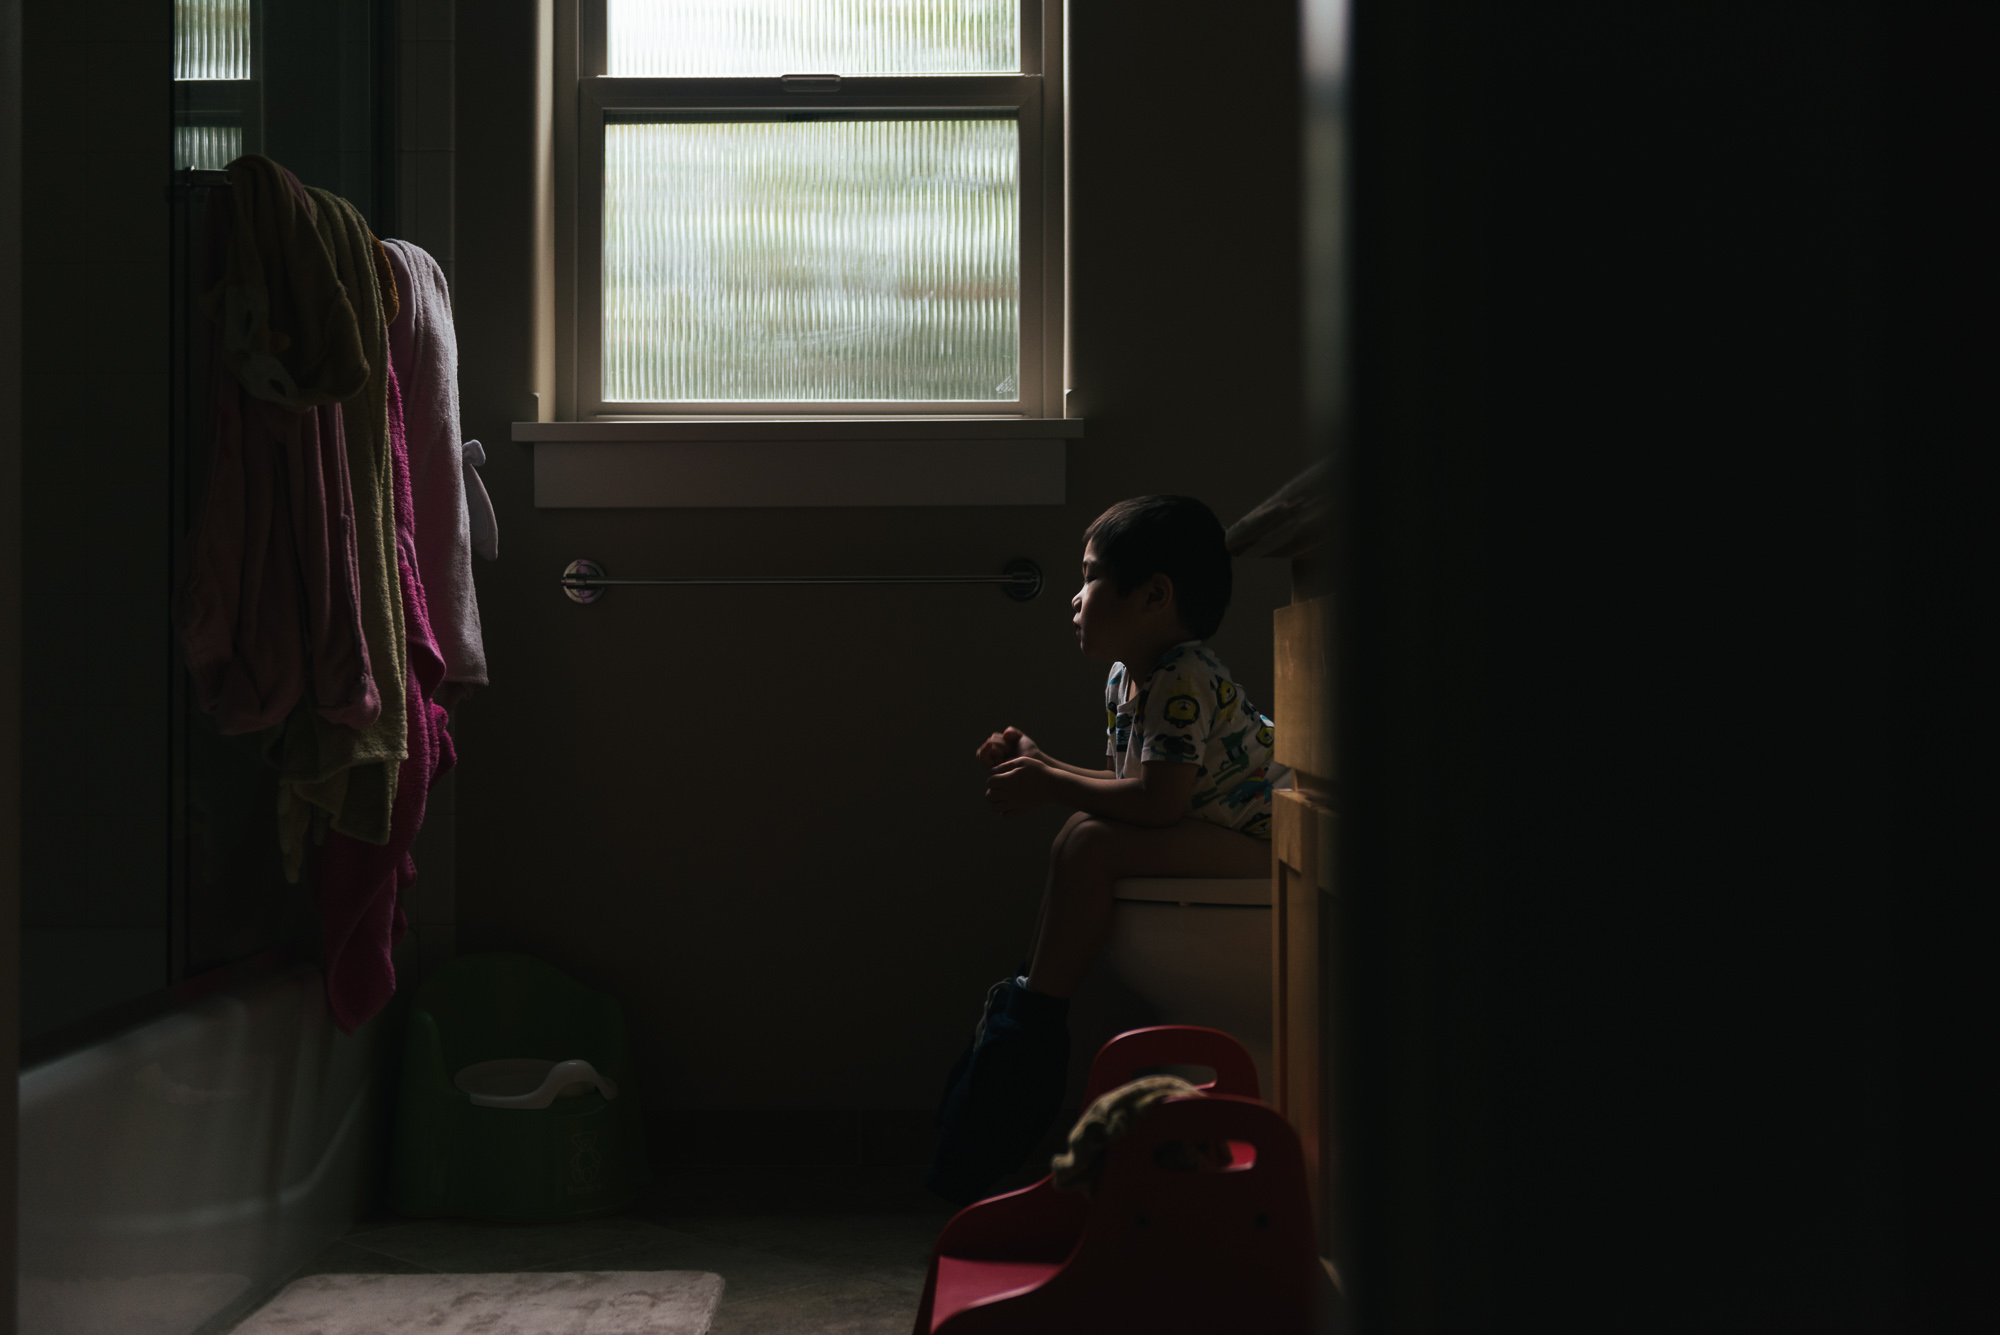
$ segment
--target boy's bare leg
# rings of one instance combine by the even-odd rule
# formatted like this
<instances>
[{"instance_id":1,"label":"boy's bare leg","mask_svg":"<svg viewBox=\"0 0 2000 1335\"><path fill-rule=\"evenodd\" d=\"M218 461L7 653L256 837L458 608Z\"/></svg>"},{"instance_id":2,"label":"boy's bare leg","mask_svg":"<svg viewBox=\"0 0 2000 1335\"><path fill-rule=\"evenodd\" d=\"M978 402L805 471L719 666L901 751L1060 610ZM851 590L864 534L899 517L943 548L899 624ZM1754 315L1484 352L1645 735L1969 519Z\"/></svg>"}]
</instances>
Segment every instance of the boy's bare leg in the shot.
<instances>
[{"instance_id":1,"label":"boy's bare leg","mask_svg":"<svg viewBox=\"0 0 2000 1335\"><path fill-rule=\"evenodd\" d=\"M1031 961L1041 936L1052 894L1050 885L1053 881L1056 867L1061 863L1063 847L1073 831L1080 825L1095 818L1088 813L1079 811L1070 816L1052 843L1050 858L1050 871L1043 898L1038 905L1036 924L1030 937L1029 952Z\"/></svg>"},{"instance_id":2,"label":"boy's bare leg","mask_svg":"<svg viewBox=\"0 0 2000 1335\"><path fill-rule=\"evenodd\" d=\"M1138 876L1249 878L1270 875L1271 843L1190 816L1169 827L1142 827L1079 814L1066 823L1052 848L1050 875L1041 910L1028 982L1033 991L1060 998L1071 997L1106 943L1112 916L1111 884L1120 878Z\"/></svg>"}]
</instances>

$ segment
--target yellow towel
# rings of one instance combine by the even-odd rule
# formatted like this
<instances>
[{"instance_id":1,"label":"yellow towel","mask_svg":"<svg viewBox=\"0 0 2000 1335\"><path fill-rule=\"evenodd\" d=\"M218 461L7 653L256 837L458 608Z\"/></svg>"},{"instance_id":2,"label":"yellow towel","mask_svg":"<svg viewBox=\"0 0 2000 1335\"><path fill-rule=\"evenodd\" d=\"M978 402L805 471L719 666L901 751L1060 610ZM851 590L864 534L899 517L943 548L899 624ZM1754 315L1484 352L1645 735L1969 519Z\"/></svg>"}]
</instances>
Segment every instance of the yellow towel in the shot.
<instances>
[{"instance_id":1,"label":"yellow towel","mask_svg":"<svg viewBox=\"0 0 2000 1335\"><path fill-rule=\"evenodd\" d=\"M280 836L288 878L297 880L310 830L316 822L375 845L388 843L398 767L407 754L407 652L395 533L387 390L387 312L396 298L380 246L353 205L330 192L313 188L317 228L355 311L366 382L340 403L356 523L363 628L382 711L376 723L360 731L323 720L310 701L302 701L280 729L273 748L280 771Z\"/></svg>"}]
</instances>

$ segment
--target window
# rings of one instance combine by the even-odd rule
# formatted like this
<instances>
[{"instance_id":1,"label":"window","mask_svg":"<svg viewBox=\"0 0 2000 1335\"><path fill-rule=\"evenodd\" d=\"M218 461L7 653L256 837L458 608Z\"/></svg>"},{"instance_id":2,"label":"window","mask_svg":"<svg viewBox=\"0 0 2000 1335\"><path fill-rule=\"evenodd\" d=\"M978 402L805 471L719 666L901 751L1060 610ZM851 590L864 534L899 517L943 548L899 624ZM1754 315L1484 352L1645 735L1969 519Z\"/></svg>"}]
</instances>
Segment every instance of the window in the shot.
<instances>
[{"instance_id":1,"label":"window","mask_svg":"<svg viewBox=\"0 0 2000 1335\"><path fill-rule=\"evenodd\" d=\"M783 416L1062 416L1060 94L1045 33L1060 0L580 0L574 184L572 412L577 420Z\"/></svg>"},{"instance_id":2,"label":"window","mask_svg":"<svg viewBox=\"0 0 2000 1335\"><path fill-rule=\"evenodd\" d=\"M379 0L173 0L173 162L176 170L219 171L243 153L261 154L278 161L308 185L326 187L352 201L384 236L391 232L395 177L393 79L384 80L384 21L393 28L393 8Z\"/></svg>"},{"instance_id":3,"label":"window","mask_svg":"<svg viewBox=\"0 0 2000 1335\"><path fill-rule=\"evenodd\" d=\"M242 101L253 76L253 30L251 0L175 0L175 92L174 167L179 169L222 170L244 151Z\"/></svg>"}]
</instances>

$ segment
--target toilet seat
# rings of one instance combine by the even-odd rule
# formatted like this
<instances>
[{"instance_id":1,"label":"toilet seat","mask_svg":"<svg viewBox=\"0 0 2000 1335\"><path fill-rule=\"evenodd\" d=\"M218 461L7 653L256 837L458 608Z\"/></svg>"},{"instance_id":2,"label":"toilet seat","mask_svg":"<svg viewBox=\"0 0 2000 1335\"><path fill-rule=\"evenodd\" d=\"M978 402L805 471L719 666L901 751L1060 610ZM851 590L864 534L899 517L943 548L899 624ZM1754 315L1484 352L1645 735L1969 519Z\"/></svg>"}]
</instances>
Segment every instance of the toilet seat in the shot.
<instances>
[{"instance_id":1,"label":"toilet seat","mask_svg":"<svg viewBox=\"0 0 2000 1335\"><path fill-rule=\"evenodd\" d=\"M1168 903L1183 905L1257 906L1268 908L1272 903L1272 885L1269 877L1237 879L1231 878L1146 877L1121 879L1113 883L1111 889L1113 900Z\"/></svg>"}]
</instances>

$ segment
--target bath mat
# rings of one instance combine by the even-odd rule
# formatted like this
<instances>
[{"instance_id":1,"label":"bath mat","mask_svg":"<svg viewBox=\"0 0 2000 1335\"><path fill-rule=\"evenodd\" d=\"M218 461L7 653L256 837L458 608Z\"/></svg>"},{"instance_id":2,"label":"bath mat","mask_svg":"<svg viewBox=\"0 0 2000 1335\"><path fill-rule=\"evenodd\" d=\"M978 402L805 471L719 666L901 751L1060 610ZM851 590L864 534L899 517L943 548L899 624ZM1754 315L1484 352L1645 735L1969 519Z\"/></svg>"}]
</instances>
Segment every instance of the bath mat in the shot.
<instances>
[{"instance_id":1,"label":"bath mat","mask_svg":"<svg viewBox=\"0 0 2000 1335\"><path fill-rule=\"evenodd\" d=\"M723 1290L721 1276L696 1270L393 1275L325 1273L296 1280L236 1328L234 1335L487 1335L706 1335Z\"/></svg>"}]
</instances>

